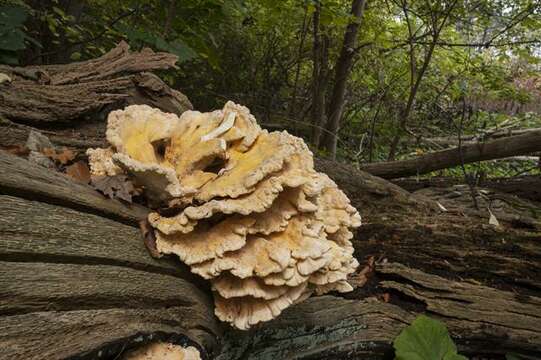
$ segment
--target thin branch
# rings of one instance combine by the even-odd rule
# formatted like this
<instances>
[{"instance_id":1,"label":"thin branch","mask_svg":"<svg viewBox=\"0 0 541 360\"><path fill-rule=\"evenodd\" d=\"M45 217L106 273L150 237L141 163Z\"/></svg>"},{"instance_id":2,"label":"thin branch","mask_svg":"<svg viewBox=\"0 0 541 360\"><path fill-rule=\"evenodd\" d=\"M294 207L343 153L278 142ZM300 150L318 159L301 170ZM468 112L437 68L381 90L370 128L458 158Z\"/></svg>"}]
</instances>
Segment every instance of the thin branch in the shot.
<instances>
[{"instance_id":1,"label":"thin branch","mask_svg":"<svg viewBox=\"0 0 541 360\"><path fill-rule=\"evenodd\" d=\"M32 62L38 58L46 56L54 55L62 51L66 51L76 46L86 44L98 40L104 36L109 30L113 26L120 21L136 13L140 10L142 10L148 6L144 5L140 8L135 8L121 14L104 26L102 31L94 36L90 38L67 44L65 48L55 50L39 54L34 57L30 60Z\"/></svg>"}]
</instances>

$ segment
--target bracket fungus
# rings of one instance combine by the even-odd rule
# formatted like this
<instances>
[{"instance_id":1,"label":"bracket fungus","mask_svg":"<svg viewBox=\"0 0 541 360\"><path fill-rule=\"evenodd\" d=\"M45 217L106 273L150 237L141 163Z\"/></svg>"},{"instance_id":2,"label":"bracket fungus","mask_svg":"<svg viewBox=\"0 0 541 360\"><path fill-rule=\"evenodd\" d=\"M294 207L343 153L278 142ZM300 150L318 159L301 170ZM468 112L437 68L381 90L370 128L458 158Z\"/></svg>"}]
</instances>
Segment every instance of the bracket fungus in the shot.
<instances>
[{"instance_id":1,"label":"bracket fungus","mask_svg":"<svg viewBox=\"0 0 541 360\"><path fill-rule=\"evenodd\" d=\"M347 197L328 176L314 170L313 155L302 140L285 132L269 132L261 129L247 108L228 101L222 110L206 113L187 111L179 117L142 105L133 105L109 115L107 136L111 149L88 149L92 174L110 176L123 172L127 174L142 188L150 206L158 210L149 214L149 222L155 230L157 250L162 254L175 254L197 274L210 281L214 295L216 317L240 329L247 329L255 324L275 318L286 308L315 294L319 295L332 291L345 292L353 290L346 279L359 265L353 254L351 229L361 225L360 216Z\"/></svg>"}]
</instances>

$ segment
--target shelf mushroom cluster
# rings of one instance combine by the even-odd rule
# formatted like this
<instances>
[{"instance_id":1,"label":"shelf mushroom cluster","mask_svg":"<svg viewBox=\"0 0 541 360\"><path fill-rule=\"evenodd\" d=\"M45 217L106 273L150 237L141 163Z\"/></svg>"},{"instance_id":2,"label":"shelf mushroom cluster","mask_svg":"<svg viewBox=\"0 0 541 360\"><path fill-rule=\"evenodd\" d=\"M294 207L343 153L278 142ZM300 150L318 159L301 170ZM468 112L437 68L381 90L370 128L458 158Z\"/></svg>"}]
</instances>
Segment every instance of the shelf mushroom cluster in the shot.
<instances>
[{"instance_id":1,"label":"shelf mushroom cluster","mask_svg":"<svg viewBox=\"0 0 541 360\"><path fill-rule=\"evenodd\" d=\"M175 254L197 274L211 282L215 301L215 312L218 318L240 329L246 329L255 324L275 318L286 308L315 294L319 295L332 291L345 292L353 290L346 278L359 266L353 255L351 228L360 226L360 216L347 197L328 176L314 170L313 155L302 140L285 132L269 132L261 129L246 107L228 102L222 110L206 113L187 111L178 117L144 105L135 105L109 113L107 139L112 147L108 149L88 149L92 175L111 176L126 172L144 190L144 194L152 208L168 210L152 212L148 220L155 230L157 250L163 254Z\"/></svg>"}]
</instances>

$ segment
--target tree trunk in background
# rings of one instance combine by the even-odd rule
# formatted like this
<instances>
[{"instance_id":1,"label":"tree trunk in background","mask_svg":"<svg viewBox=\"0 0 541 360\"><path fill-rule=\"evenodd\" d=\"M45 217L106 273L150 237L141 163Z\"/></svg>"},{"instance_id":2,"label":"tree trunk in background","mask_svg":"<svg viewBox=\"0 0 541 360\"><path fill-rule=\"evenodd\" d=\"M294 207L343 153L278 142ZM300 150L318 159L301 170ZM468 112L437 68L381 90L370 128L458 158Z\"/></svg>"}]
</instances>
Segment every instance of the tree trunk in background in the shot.
<instances>
[{"instance_id":1,"label":"tree trunk in background","mask_svg":"<svg viewBox=\"0 0 541 360\"><path fill-rule=\"evenodd\" d=\"M325 134L323 136L320 146L329 152L334 160L336 153L338 132L344 104L347 81L349 76L353 59L355 52L356 40L358 31L364 11L366 0L353 0L351 13L354 18L353 22L348 25L344 36L344 40L340 55L337 61L335 75L333 91L331 97Z\"/></svg>"},{"instance_id":2,"label":"tree trunk in background","mask_svg":"<svg viewBox=\"0 0 541 360\"><path fill-rule=\"evenodd\" d=\"M312 112L312 121L313 125L311 133L312 142L316 147L319 143L323 127L325 123L325 99L328 64L328 40L327 36L321 33L320 25L321 3L322 2L318 1L313 16L313 77Z\"/></svg>"},{"instance_id":3,"label":"tree trunk in background","mask_svg":"<svg viewBox=\"0 0 541 360\"><path fill-rule=\"evenodd\" d=\"M395 158L401 138L405 134L409 132L408 127L408 122L414 107L415 101L420 85L432 59L436 45L439 39L441 32L451 13L458 1L454 0L445 13L442 14L442 21L439 25L438 13L431 9L432 14L432 25L431 34L432 40L426 52L421 69L417 72L415 64L414 53L412 38L414 34L411 29L407 9L407 3L404 2L403 9L408 25L410 36L410 62L411 80L409 93L407 102L404 110L399 113L399 127L395 130L397 131L392 141L388 157L388 160L391 161Z\"/></svg>"},{"instance_id":4,"label":"tree trunk in background","mask_svg":"<svg viewBox=\"0 0 541 360\"><path fill-rule=\"evenodd\" d=\"M300 34L299 44L297 56L297 62L296 66L294 82L292 99L291 100L288 111L289 116L294 116L297 106L297 99L299 87L299 83L301 68L303 61L303 53L305 41L309 30L309 25L308 8L306 5L301 29Z\"/></svg>"}]
</instances>

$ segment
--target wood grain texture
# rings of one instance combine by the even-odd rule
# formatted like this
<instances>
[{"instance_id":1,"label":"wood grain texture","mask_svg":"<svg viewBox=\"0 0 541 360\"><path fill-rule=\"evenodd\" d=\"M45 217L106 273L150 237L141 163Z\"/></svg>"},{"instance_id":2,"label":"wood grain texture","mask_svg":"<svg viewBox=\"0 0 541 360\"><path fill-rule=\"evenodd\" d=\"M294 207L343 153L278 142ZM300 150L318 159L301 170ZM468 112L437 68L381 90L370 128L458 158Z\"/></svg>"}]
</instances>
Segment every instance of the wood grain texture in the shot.
<instances>
[{"instance_id":1,"label":"wood grain texture","mask_svg":"<svg viewBox=\"0 0 541 360\"><path fill-rule=\"evenodd\" d=\"M392 292L390 303L374 297L357 300L349 300L330 296L316 297L287 309L280 317L249 332L231 332L226 339L226 346L218 360L244 359L265 360L292 359L392 359L392 342L402 329L414 320L419 313L423 312L446 323L462 354L469 355L483 355L490 359L502 358L506 353L513 352L523 355L527 359L536 359L541 356L540 297L521 298L515 294L476 284L452 281L395 263L378 265L378 275L395 279L381 281L381 287ZM399 301L400 296L415 298L418 302L417 309L403 309L404 302Z\"/></svg>"},{"instance_id":2,"label":"wood grain texture","mask_svg":"<svg viewBox=\"0 0 541 360\"><path fill-rule=\"evenodd\" d=\"M131 104L146 104L179 114L191 108L191 104L183 94L170 88L159 78L148 71L174 68L177 58L174 54L156 53L149 49L144 49L139 52L129 52L129 46L122 41L116 48L99 58L87 61L62 65L34 66L23 68L0 66L0 72L7 74L13 81L0 84L0 115L17 122L39 124L68 122L94 116L102 111L104 107L113 108L121 108Z\"/></svg>"},{"instance_id":3,"label":"wood grain texture","mask_svg":"<svg viewBox=\"0 0 541 360\"><path fill-rule=\"evenodd\" d=\"M7 259L13 261L46 262L92 264L109 264L172 274L179 276L188 276L178 261L157 261L150 257L143 243L143 239L139 229L96 215L79 212L75 210L50 204L4 195L0 195L0 233L2 237L0 244L0 259Z\"/></svg>"},{"instance_id":4,"label":"wood grain texture","mask_svg":"<svg viewBox=\"0 0 541 360\"><path fill-rule=\"evenodd\" d=\"M196 346L202 351L213 348L214 344L213 328L205 327L200 316L191 307L171 307L156 309L136 309L116 308L95 310L55 311L37 312L20 315L1 317L0 336L0 359L20 360L18 359L115 359L121 353L143 341L169 334L183 334L191 344Z\"/></svg>"},{"instance_id":5,"label":"wood grain texture","mask_svg":"<svg viewBox=\"0 0 541 360\"><path fill-rule=\"evenodd\" d=\"M127 223L136 225L139 220L146 217L147 211L144 207L136 205L128 205L115 200L110 200L89 186L77 183L63 174L44 168L4 151L0 150L0 194L7 194L14 195L29 199L34 199L57 204L83 211L97 214Z\"/></svg>"},{"instance_id":6,"label":"wood grain texture","mask_svg":"<svg viewBox=\"0 0 541 360\"><path fill-rule=\"evenodd\" d=\"M95 147L108 147L107 143L104 137L105 121L95 121L76 124L68 129L63 131L59 129L51 130L38 130L43 134L49 138L53 144L60 147L64 146L72 149L76 149L85 152L88 148ZM16 123L6 119L0 116L0 147L19 146L25 146L30 131L36 129L30 126Z\"/></svg>"},{"instance_id":7,"label":"wood grain texture","mask_svg":"<svg viewBox=\"0 0 541 360\"><path fill-rule=\"evenodd\" d=\"M414 320L414 315L393 305L380 302L376 299L348 300L331 296L322 296L309 299L284 311L277 319L246 332L232 331L226 336L225 347L217 360L241 360L316 359L382 359L386 357L392 358L391 342L407 324Z\"/></svg>"},{"instance_id":8,"label":"wood grain texture","mask_svg":"<svg viewBox=\"0 0 541 360\"><path fill-rule=\"evenodd\" d=\"M61 359L72 357L96 358L98 352L111 355L111 351L120 351L118 345L132 346L138 335L174 334L193 341L202 351L215 352L220 331L213 313L212 301L206 289L197 286L193 276L177 261L167 259L157 260L150 257L144 247L139 229L102 217L59 206L5 195L0 195L0 359Z\"/></svg>"}]
</instances>

